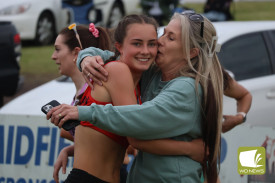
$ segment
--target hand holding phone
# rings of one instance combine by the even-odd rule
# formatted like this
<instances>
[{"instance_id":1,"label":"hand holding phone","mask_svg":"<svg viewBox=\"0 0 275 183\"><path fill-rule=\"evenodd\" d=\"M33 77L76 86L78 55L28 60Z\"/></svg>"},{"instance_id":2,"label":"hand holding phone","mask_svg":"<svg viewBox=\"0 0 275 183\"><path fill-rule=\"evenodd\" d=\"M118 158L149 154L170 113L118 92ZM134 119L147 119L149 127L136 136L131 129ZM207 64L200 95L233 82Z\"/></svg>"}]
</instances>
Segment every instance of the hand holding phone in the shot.
<instances>
[{"instance_id":1,"label":"hand holding phone","mask_svg":"<svg viewBox=\"0 0 275 183\"><path fill-rule=\"evenodd\" d=\"M58 106L59 105L61 104L55 100L52 100L52 101L42 106L41 111L46 114L54 107ZM80 121L76 120L69 120L65 122L62 126L62 128L66 130L67 131L68 131L77 126L80 124Z\"/></svg>"}]
</instances>

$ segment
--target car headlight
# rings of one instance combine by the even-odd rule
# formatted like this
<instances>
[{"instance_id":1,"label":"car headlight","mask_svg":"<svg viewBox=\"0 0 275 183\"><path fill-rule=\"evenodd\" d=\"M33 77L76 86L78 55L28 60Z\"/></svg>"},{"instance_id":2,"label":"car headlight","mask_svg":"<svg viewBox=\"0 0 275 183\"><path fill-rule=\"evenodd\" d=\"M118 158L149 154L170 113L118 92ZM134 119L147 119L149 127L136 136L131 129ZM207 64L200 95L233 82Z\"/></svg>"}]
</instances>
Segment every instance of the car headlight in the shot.
<instances>
[{"instance_id":1,"label":"car headlight","mask_svg":"<svg viewBox=\"0 0 275 183\"><path fill-rule=\"evenodd\" d=\"M0 15L14 15L23 13L27 11L31 6L31 4L29 3L22 3L24 4L20 4L11 6L1 9L0 10Z\"/></svg>"}]
</instances>

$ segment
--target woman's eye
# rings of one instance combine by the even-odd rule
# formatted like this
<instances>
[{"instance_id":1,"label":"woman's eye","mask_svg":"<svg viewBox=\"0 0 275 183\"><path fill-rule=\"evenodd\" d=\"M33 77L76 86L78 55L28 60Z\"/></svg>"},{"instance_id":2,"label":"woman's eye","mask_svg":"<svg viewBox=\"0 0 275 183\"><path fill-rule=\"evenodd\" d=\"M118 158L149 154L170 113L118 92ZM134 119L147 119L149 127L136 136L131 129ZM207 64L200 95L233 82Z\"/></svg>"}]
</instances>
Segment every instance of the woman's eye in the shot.
<instances>
[{"instance_id":1,"label":"woman's eye","mask_svg":"<svg viewBox=\"0 0 275 183\"><path fill-rule=\"evenodd\" d=\"M149 43L150 48L151 47L154 47L158 44L154 43Z\"/></svg>"},{"instance_id":2,"label":"woman's eye","mask_svg":"<svg viewBox=\"0 0 275 183\"><path fill-rule=\"evenodd\" d=\"M171 36L169 36L168 39L172 41L175 39Z\"/></svg>"},{"instance_id":3,"label":"woman's eye","mask_svg":"<svg viewBox=\"0 0 275 183\"><path fill-rule=\"evenodd\" d=\"M138 46L142 45L139 43L133 43L133 45Z\"/></svg>"}]
</instances>

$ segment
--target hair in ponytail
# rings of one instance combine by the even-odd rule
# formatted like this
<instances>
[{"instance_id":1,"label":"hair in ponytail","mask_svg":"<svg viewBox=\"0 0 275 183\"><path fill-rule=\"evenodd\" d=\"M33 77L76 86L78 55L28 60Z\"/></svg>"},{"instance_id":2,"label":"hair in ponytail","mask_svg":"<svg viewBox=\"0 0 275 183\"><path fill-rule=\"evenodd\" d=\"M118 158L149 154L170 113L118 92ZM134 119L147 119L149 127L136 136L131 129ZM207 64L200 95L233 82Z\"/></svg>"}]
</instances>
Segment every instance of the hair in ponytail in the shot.
<instances>
[{"instance_id":1,"label":"hair in ponytail","mask_svg":"<svg viewBox=\"0 0 275 183\"><path fill-rule=\"evenodd\" d=\"M111 41L109 35L105 29L101 27L97 26L96 28L98 31L98 37L95 37L92 32L89 31L89 27L87 26L81 25L77 25L76 28L77 32L79 35L79 36L83 49L90 47L94 47L99 48L103 50L110 50L111 45ZM79 43L76 37L75 32L67 28L65 28L59 33L65 37L65 41L64 43L72 50L76 47L80 47Z\"/></svg>"},{"instance_id":2,"label":"hair in ponytail","mask_svg":"<svg viewBox=\"0 0 275 183\"><path fill-rule=\"evenodd\" d=\"M203 169L205 177L209 183L212 182L216 182L218 176L220 153L221 128L222 116L223 94L223 75L221 66L215 51L217 38L215 29L211 22L207 18L203 17L203 23L190 20L187 14L183 14L175 13L172 19L177 19L181 22L182 31L181 29L183 48L183 52L186 57L187 66L182 69L179 74L184 76L193 77L196 81L196 91L200 83L203 89L202 113L203 119L202 130L203 140L205 144L205 160L203 163ZM199 48L199 54L194 58L190 59L190 50L193 48ZM209 154L207 157L207 149L209 149ZM203 37L201 34L201 30L203 30Z\"/></svg>"}]
</instances>

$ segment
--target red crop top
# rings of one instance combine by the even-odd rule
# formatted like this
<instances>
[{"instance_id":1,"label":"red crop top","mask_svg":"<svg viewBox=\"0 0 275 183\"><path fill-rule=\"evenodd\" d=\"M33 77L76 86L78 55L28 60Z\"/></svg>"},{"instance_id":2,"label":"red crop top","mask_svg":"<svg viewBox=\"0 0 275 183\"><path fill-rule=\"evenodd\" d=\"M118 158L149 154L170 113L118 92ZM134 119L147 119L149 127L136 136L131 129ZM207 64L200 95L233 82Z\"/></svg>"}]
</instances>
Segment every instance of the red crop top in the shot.
<instances>
[{"instance_id":1,"label":"red crop top","mask_svg":"<svg viewBox=\"0 0 275 183\"><path fill-rule=\"evenodd\" d=\"M120 136L110 132L101 129L86 121L82 121L79 123L83 126L87 126L107 136L119 144L125 147L128 147L129 144L126 137ZM83 95L80 101L80 105L83 106L88 106L92 104L93 103L104 105L109 104L113 104L109 102L103 102L95 100L91 95L91 87L88 86ZM140 105L141 103L141 98L139 97L138 96L137 100ZM139 86L138 85L138 90L140 90ZM140 91L139 92L140 94ZM136 95L136 92L135 93Z\"/></svg>"}]
</instances>

